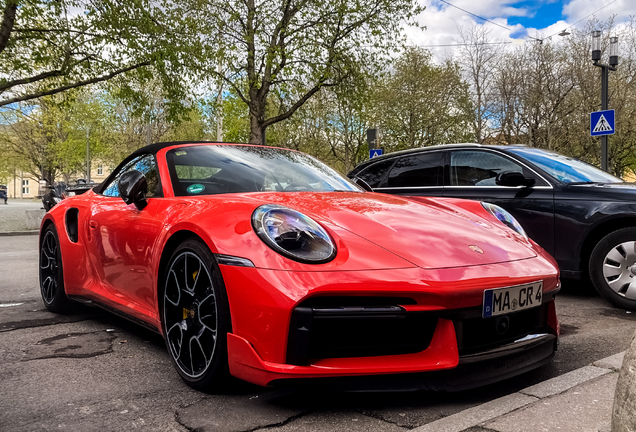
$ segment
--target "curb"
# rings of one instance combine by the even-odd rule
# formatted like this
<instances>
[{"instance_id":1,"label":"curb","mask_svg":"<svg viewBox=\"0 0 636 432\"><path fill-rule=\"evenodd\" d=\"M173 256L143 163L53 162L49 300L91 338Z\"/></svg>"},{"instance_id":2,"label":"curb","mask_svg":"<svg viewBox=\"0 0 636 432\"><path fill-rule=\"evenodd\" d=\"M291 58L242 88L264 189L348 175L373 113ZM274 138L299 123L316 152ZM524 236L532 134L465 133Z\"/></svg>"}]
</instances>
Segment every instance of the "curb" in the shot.
<instances>
[{"instance_id":1,"label":"curb","mask_svg":"<svg viewBox=\"0 0 636 432\"><path fill-rule=\"evenodd\" d=\"M5 236L16 236L35 235L39 235L39 230L27 230L29 231L24 231L4 232L0 232L0 237Z\"/></svg>"},{"instance_id":2,"label":"curb","mask_svg":"<svg viewBox=\"0 0 636 432\"><path fill-rule=\"evenodd\" d=\"M485 423L546 398L563 393L572 388L608 374L620 371L625 351L597 361L589 365L526 388L517 392L485 403L421 426L411 430L415 432L460 432L470 428L479 426Z\"/></svg>"}]
</instances>

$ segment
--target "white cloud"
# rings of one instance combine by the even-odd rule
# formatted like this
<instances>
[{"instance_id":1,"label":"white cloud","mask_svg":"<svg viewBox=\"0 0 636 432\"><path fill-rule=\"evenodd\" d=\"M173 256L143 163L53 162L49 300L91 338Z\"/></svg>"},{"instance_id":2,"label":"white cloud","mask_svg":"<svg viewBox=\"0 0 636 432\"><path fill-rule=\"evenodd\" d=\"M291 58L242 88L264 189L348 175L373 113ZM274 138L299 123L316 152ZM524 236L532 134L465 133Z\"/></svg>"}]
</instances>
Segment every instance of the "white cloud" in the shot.
<instances>
[{"instance_id":1,"label":"white cloud","mask_svg":"<svg viewBox=\"0 0 636 432\"><path fill-rule=\"evenodd\" d=\"M467 28L475 24L489 29L494 40L505 42L519 43L519 39L530 41L534 38L558 37L558 33L594 12L612 0L606 0L602 3L597 0L571 0L568 4L563 4L562 15L567 19L555 15L554 23L544 28L525 27L519 24L515 25L508 25L507 18L525 16L532 17L535 11L510 6L511 0L485 0L481 1L467 0L451 0L452 4L510 29L506 29L474 17L458 9L436 0L419 0L426 9L417 19L420 25L425 26L426 30L407 28L406 33L411 43L422 46L453 44L459 42L459 35L458 26ZM616 23L619 24L628 20L630 15L636 15L636 0L618 0L594 15L598 19L602 21L608 19L611 15L616 15ZM457 49L452 47L429 47L437 59L441 60L453 55ZM591 17L577 24L576 28L582 28Z\"/></svg>"},{"instance_id":2,"label":"white cloud","mask_svg":"<svg viewBox=\"0 0 636 432\"><path fill-rule=\"evenodd\" d=\"M599 11L595 14L596 18L602 21L607 19L614 15L617 17L617 22L623 22L627 20L629 16L636 14L636 1L632 0L618 0L611 5L609 0L601 2L597 0L573 0L563 7L563 15L566 16L569 23L574 23L593 13L605 5L609 4L608 6Z\"/></svg>"}]
</instances>

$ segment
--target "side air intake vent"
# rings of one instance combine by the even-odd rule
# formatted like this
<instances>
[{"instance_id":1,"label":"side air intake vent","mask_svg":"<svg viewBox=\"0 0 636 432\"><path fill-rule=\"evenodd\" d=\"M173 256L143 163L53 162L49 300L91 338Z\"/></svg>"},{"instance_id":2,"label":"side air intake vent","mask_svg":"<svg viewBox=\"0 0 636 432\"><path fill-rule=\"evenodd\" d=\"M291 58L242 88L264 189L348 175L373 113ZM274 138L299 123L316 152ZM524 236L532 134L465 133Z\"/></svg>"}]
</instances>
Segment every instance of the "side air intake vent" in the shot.
<instances>
[{"instance_id":1,"label":"side air intake vent","mask_svg":"<svg viewBox=\"0 0 636 432\"><path fill-rule=\"evenodd\" d=\"M70 208L66 213L65 217L66 227L67 234L71 242L77 243L78 239L78 218L79 210L76 208Z\"/></svg>"}]
</instances>

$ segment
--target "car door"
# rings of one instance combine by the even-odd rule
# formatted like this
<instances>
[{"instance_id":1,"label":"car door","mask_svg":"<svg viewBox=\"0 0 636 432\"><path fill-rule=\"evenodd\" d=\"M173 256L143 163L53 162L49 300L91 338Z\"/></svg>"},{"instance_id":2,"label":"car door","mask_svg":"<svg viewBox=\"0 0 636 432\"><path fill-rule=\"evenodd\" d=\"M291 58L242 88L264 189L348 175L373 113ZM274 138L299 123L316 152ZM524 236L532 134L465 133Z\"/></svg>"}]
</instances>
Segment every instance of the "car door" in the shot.
<instances>
[{"instance_id":1,"label":"car door","mask_svg":"<svg viewBox=\"0 0 636 432\"><path fill-rule=\"evenodd\" d=\"M486 201L501 206L512 214L524 228L529 236L551 254L554 254L554 194L553 187L540 175L521 162L499 151L491 149L459 149L449 151L446 179L442 196ZM535 185L530 187L509 187L496 185L495 179L498 173L510 171L523 173L527 177L535 179Z\"/></svg>"},{"instance_id":2,"label":"car door","mask_svg":"<svg viewBox=\"0 0 636 432\"><path fill-rule=\"evenodd\" d=\"M418 196L441 196L443 187L444 151L432 151L405 155L394 159L394 163L386 169L387 173L377 187L374 187L374 191L399 195Z\"/></svg>"},{"instance_id":3,"label":"car door","mask_svg":"<svg viewBox=\"0 0 636 432\"><path fill-rule=\"evenodd\" d=\"M148 154L138 156L129 161L112 177L99 194L95 194L91 207L89 226L91 259L100 278L100 284L104 294L116 304L140 313L145 314L152 310L155 300L154 276L150 273L152 250L159 236L163 225L160 215L163 207L162 192L154 155ZM138 210L133 204L127 205L119 195L118 180L123 173L135 169L145 174L148 185L147 206L142 210Z\"/></svg>"}]
</instances>

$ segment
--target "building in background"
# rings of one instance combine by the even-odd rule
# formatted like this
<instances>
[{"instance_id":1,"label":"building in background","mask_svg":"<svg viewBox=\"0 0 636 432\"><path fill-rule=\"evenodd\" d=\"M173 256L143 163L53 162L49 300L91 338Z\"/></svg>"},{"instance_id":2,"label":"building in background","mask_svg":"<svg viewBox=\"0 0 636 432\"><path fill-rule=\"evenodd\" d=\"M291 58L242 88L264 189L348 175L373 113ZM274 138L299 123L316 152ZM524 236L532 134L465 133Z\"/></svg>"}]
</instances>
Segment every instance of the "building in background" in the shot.
<instances>
[{"instance_id":1,"label":"building in background","mask_svg":"<svg viewBox=\"0 0 636 432\"><path fill-rule=\"evenodd\" d=\"M7 194L9 199L32 199L42 197L39 193L40 187L39 178L35 178L31 174L17 171L15 177L11 178L7 184ZM113 169L108 165L98 161L92 164L91 171L91 180L96 183L101 183L110 173ZM84 178L85 173L78 173L71 176L71 183L80 178Z\"/></svg>"}]
</instances>

